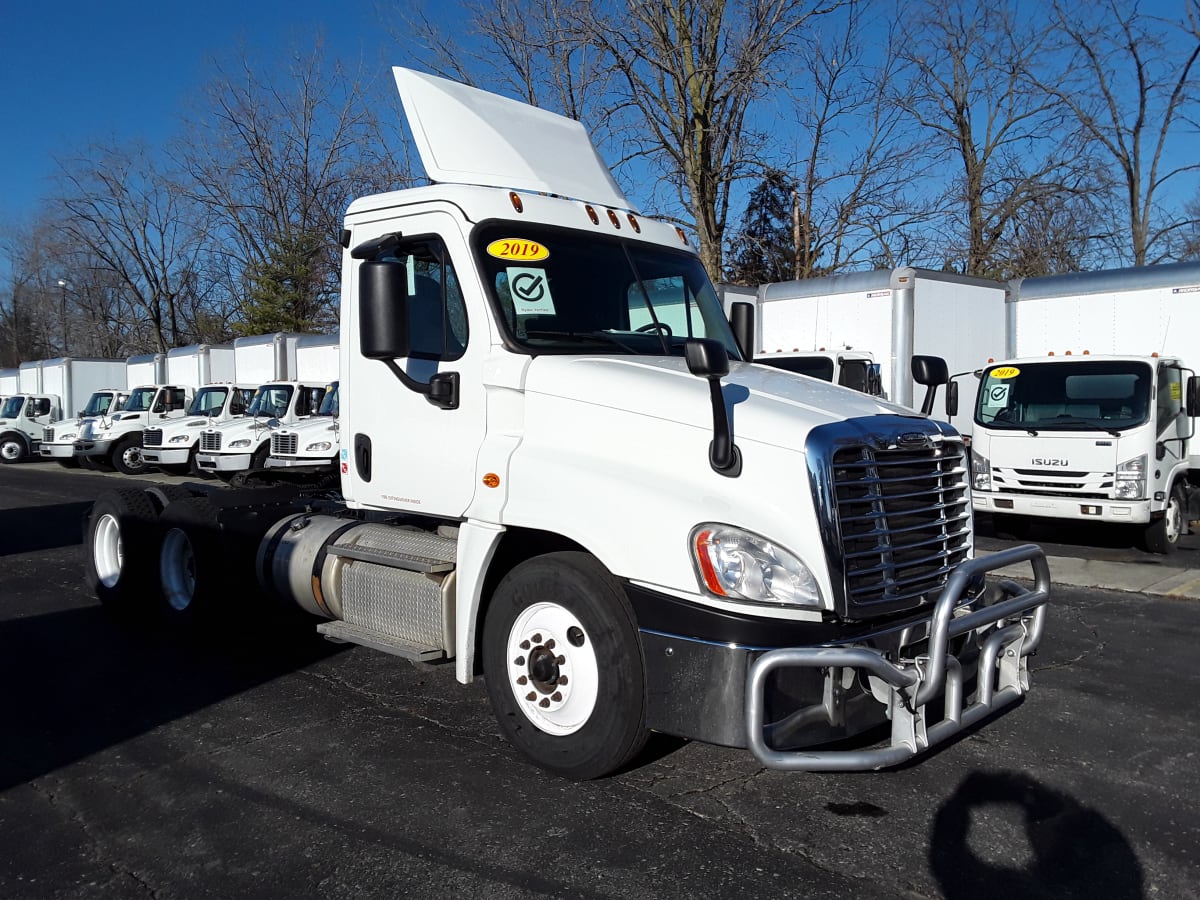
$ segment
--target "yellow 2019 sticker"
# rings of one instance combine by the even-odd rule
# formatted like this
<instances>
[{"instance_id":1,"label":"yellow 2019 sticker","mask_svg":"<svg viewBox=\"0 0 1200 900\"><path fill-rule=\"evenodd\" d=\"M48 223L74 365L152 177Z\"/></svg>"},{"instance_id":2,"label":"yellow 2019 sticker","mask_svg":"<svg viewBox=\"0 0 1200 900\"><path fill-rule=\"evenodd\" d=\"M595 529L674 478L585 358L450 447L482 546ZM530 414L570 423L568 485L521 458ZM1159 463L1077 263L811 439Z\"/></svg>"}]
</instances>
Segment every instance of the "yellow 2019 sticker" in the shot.
<instances>
[{"instance_id":1,"label":"yellow 2019 sticker","mask_svg":"<svg viewBox=\"0 0 1200 900\"><path fill-rule=\"evenodd\" d=\"M513 238L495 240L487 245L486 251L489 255L498 259L520 261L535 261L549 258L549 250L543 245L532 240Z\"/></svg>"},{"instance_id":2,"label":"yellow 2019 sticker","mask_svg":"<svg viewBox=\"0 0 1200 900\"><path fill-rule=\"evenodd\" d=\"M1180 401L1182 398L1182 385L1178 382L1169 382L1169 389L1170 399L1174 401Z\"/></svg>"},{"instance_id":3,"label":"yellow 2019 sticker","mask_svg":"<svg viewBox=\"0 0 1200 900\"><path fill-rule=\"evenodd\" d=\"M1005 366L992 369L988 376L994 379L1006 379L1015 377L1020 374L1019 368L1011 366Z\"/></svg>"}]
</instances>

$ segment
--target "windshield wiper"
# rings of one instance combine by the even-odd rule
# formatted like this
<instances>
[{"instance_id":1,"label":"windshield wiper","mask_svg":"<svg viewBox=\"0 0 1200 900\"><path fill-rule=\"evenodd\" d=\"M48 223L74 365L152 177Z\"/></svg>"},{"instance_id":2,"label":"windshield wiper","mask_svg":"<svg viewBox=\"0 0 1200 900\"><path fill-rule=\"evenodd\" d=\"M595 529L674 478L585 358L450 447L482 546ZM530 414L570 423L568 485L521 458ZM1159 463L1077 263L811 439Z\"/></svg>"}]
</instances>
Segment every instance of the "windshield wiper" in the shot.
<instances>
[{"instance_id":1,"label":"windshield wiper","mask_svg":"<svg viewBox=\"0 0 1200 900\"><path fill-rule=\"evenodd\" d=\"M576 342L585 342L592 341L613 344L631 354L639 352L609 332L578 332L533 330L526 333L526 338L543 339L559 339Z\"/></svg>"}]
</instances>

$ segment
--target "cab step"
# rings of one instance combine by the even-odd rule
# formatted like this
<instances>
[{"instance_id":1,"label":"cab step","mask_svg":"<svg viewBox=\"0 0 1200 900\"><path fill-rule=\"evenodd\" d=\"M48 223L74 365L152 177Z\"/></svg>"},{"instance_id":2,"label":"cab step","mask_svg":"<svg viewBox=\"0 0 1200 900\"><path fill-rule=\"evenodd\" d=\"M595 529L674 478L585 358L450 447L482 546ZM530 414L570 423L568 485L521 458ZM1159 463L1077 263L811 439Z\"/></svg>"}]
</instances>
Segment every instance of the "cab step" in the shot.
<instances>
[{"instance_id":1,"label":"cab step","mask_svg":"<svg viewBox=\"0 0 1200 900\"><path fill-rule=\"evenodd\" d=\"M351 643L367 647L414 661L430 661L443 658L447 655L442 649L417 645L400 639L341 621L334 621L319 624L316 629L329 640L338 643Z\"/></svg>"}]
</instances>

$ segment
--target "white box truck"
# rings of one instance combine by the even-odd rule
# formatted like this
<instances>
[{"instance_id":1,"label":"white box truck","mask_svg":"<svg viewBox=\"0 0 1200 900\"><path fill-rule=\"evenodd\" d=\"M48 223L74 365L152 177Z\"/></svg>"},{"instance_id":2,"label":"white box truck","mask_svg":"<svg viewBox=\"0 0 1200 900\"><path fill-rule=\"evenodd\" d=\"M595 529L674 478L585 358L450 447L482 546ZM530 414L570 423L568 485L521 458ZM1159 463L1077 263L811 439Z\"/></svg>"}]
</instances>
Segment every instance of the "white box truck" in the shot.
<instances>
[{"instance_id":1,"label":"white box truck","mask_svg":"<svg viewBox=\"0 0 1200 900\"><path fill-rule=\"evenodd\" d=\"M142 432L147 427L182 417L193 397L194 385L166 383L166 354L148 354L131 357L126 361L126 376L129 386L127 399L120 411L99 416L82 424L74 448L75 455L83 465L92 468L114 468L121 473L133 475L144 473L148 467L142 455Z\"/></svg>"},{"instance_id":2,"label":"white box truck","mask_svg":"<svg viewBox=\"0 0 1200 900\"><path fill-rule=\"evenodd\" d=\"M291 336L292 356L287 371L291 375L259 386L244 416L203 429L195 461L198 471L230 482L239 473L264 469L271 449L271 436L274 431L297 423L318 411L328 384L338 376L338 338L330 335Z\"/></svg>"},{"instance_id":3,"label":"white box truck","mask_svg":"<svg viewBox=\"0 0 1200 900\"><path fill-rule=\"evenodd\" d=\"M19 370L17 367L0 369L0 403L9 396L18 392L20 387Z\"/></svg>"},{"instance_id":4,"label":"white box truck","mask_svg":"<svg viewBox=\"0 0 1200 900\"><path fill-rule=\"evenodd\" d=\"M39 447L46 427L62 418L62 397L57 393L51 393L44 388L42 367L49 361L38 360L20 363L17 372L16 391L6 397L0 408L0 461L8 464L20 462L32 456L40 455ZM51 379L58 387L58 381Z\"/></svg>"},{"instance_id":5,"label":"white box truck","mask_svg":"<svg viewBox=\"0 0 1200 900\"><path fill-rule=\"evenodd\" d=\"M195 383L200 385L183 416L176 420L156 423L144 428L142 434L142 458L147 466L173 472L202 475L195 463L201 429L243 415L248 407L257 382L248 383L237 380L237 350L235 345L217 345L201 344L169 350L167 356L167 377L173 383Z\"/></svg>"},{"instance_id":6,"label":"white box truck","mask_svg":"<svg viewBox=\"0 0 1200 900\"><path fill-rule=\"evenodd\" d=\"M158 508L150 494L130 488L101 495L88 518L88 579L107 606L163 616L180 626L237 623L252 600L246 579L320 619L322 634L413 660L451 659L458 682L484 677L501 732L535 764L572 779L599 777L629 762L653 730L747 749L767 767L792 770L875 769L905 761L1015 702L1029 689L1028 657L1041 642L1050 583L1044 556L1033 544L974 559L964 444L950 426L857 392L742 361L739 346L753 346L753 309L736 307L732 325L683 230L632 210L578 122L436 77L395 69L404 107L432 185L357 199L344 217L341 308L341 495L223 487ZM1021 561L1031 563L1032 584L984 580L987 571ZM875 746L863 732L885 723L891 733ZM643 327L682 311L668 329ZM817 747L856 736L864 744Z\"/></svg>"},{"instance_id":7,"label":"white box truck","mask_svg":"<svg viewBox=\"0 0 1200 900\"><path fill-rule=\"evenodd\" d=\"M63 358L43 361L41 365L41 377L44 390L62 397L63 415L68 416L44 427L38 451L42 458L53 459L68 468L77 467L78 461L74 455L74 443L77 439L83 420L118 411L124 402L126 361L118 359L86 359Z\"/></svg>"},{"instance_id":8,"label":"white box truck","mask_svg":"<svg viewBox=\"0 0 1200 900\"><path fill-rule=\"evenodd\" d=\"M984 368L978 390L967 399L973 419L973 505L976 512L992 513L999 532L1023 535L1034 518L1104 521L1137 527L1145 550L1169 553L1200 510L1200 453L1194 445L1196 408L1194 367L1200 349L1200 262L1026 279L1014 284L1009 301L1010 356ZM966 391L947 392L951 403Z\"/></svg>"},{"instance_id":9,"label":"white box truck","mask_svg":"<svg viewBox=\"0 0 1200 900\"><path fill-rule=\"evenodd\" d=\"M909 370L913 355L935 355L944 358L951 372L974 370L1005 352L1005 285L996 281L907 267L760 285L755 294L759 351L837 349L849 348L870 352L879 363L884 394L892 401L911 408L919 402Z\"/></svg>"}]
</instances>

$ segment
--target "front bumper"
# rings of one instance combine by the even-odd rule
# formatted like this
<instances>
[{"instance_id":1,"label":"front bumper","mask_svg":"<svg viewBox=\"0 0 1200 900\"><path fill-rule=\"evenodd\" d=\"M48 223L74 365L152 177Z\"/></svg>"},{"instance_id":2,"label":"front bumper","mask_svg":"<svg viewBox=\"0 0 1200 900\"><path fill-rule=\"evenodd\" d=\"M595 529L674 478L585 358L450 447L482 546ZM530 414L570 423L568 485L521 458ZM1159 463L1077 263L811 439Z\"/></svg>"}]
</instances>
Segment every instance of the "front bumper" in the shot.
<instances>
[{"instance_id":1,"label":"front bumper","mask_svg":"<svg viewBox=\"0 0 1200 900\"><path fill-rule=\"evenodd\" d=\"M181 448L177 447L173 448L159 447L143 448L142 457L148 463L154 465L184 465L188 463L191 446Z\"/></svg>"},{"instance_id":2,"label":"front bumper","mask_svg":"<svg viewBox=\"0 0 1200 900\"><path fill-rule=\"evenodd\" d=\"M42 442L39 447L40 456L47 458L64 459L74 458L75 454L75 447L74 442L70 443L48 443Z\"/></svg>"},{"instance_id":3,"label":"front bumper","mask_svg":"<svg viewBox=\"0 0 1200 900\"><path fill-rule=\"evenodd\" d=\"M1021 515L1049 518L1097 521L1121 524L1148 524L1154 517L1155 511L1151 500L1121 501L1117 500L1027 495L976 491L972 496L974 512Z\"/></svg>"},{"instance_id":4,"label":"front bumper","mask_svg":"<svg viewBox=\"0 0 1200 900\"><path fill-rule=\"evenodd\" d=\"M73 446L74 456L96 457L108 455L115 441L108 438L108 440L96 440L76 441Z\"/></svg>"},{"instance_id":5,"label":"front bumper","mask_svg":"<svg viewBox=\"0 0 1200 900\"><path fill-rule=\"evenodd\" d=\"M209 454L201 453L197 455L196 460L197 467L203 471L230 471L234 472L248 470L251 464L252 452L234 454L230 453Z\"/></svg>"},{"instance_id":6,"label":"front bumper","mask_svg":"<svg viewBox=\"0 0 1200 900\"><path fill-rule=\"evenodd\" d=\"M333 455L323 457L290 457L286 458L276 457L268 457L264 464L268 468L291 468L300 467L335 466L337 460Z\"/></svg>"},{"instance_id":7,"label":"front bumper","mask_svg":"<svg viewBox=\"0 0 1200 900\"><path fill-rule=\"evenodd\" d=\"M1021 698L1030 687L1027 660L1040 643L1051 582L1044 554L1036 545L1026 544L963 563L952 573L929 614L874 631L864 626L842 638L831 635L827 623L809 625L810 643L800 625L785 636L792 646L766 646L717 640L714 633L698 639L646 628L642 612L647 598L635 600L646 663L648 728L747 749L767 768L806 771L849 771L878 769L899 764ZM981 599L963 604L969 588L988 572L1025 561L1032 563L1034 585L1029 589L1007 580L996 583L1003 598L986 606ZM852 737L890 721L890 739L864 749L811 749L830 742ZM718 626L729 634L754 639L754 626L725 617Z\"/></svg>"}]
</instances>

